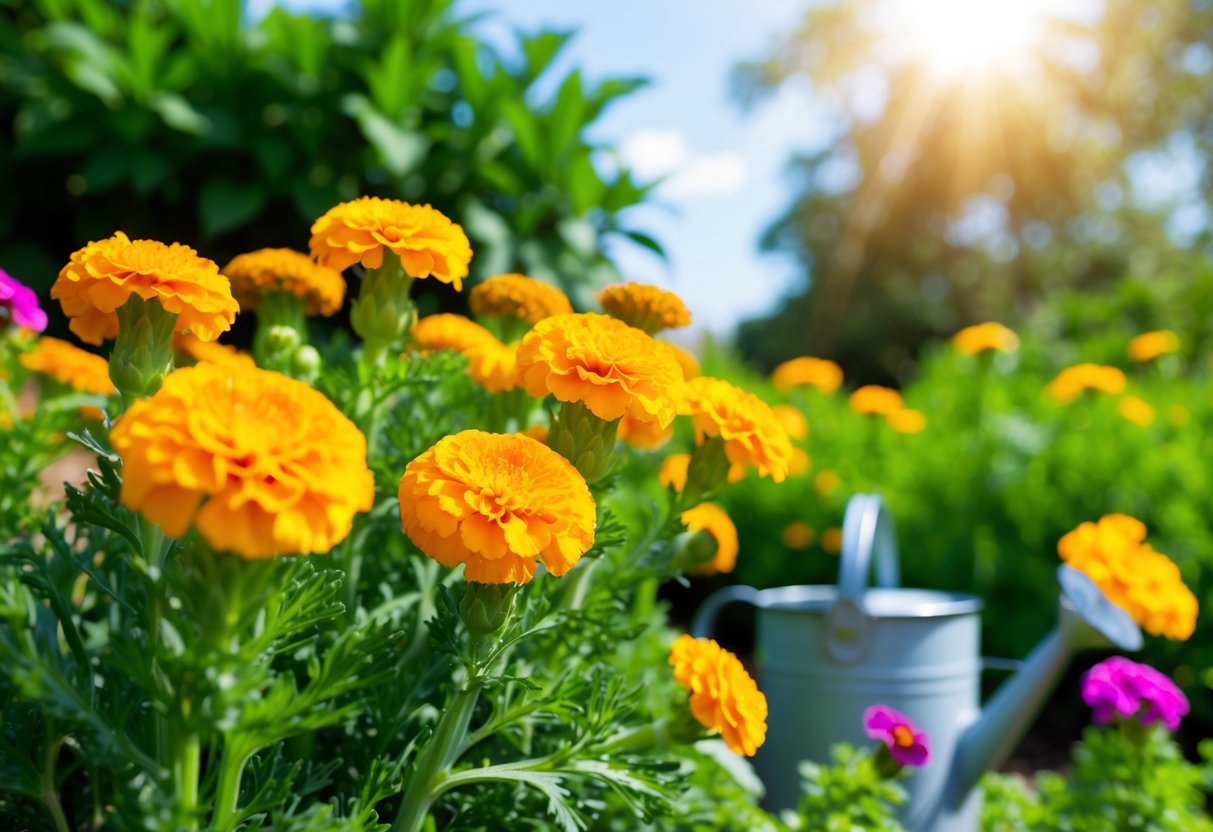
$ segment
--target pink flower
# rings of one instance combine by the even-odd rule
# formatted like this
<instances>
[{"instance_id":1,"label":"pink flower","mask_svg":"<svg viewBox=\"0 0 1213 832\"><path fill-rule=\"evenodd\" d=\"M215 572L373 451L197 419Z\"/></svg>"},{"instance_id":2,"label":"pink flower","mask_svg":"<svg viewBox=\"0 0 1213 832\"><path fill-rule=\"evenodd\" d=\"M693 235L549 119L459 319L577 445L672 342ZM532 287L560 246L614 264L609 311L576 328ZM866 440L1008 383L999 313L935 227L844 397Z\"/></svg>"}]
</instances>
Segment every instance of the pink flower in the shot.
<instances>
[{"instance_id":1,"label":"pink flower","mask_svg":"<svg viewBox=\"0 0 1213 832\"><path fill-rule=\"evenodd\" d=\"M0 308L7 309L10 319L18 326L41 332L47 327L47 316L40 306L35 292L0 269Z\"/></svg>"},{"instance_id":2,"label":"pink flower","mask_svg":"<svg viewBox=\"0 0 1213 832\"><path fill-rule=\"evenodd\" d=\"M1092 708L1095 723L1106 724L1117 718L1138 717L1144 726L1162 722L1172 731L1177 729L1181 720L1189 711L1189 701L1170 678L1148 665L1137 663L1122 657L1112 657L1092 667L1082 678L1082 698Z\"/></svg>"},{"instance_id":3,"label":"pink flower","mask_svg":"<svg viewBox=\"0 0 1213 832\"><path fill-rule=\"evenodd\" d=\"M866 710L864 714L865 729L868 736L884 743L893 759L902 765L918 767L924 766L930 761L929 740L926 734L918 731L913 723L902 713L883 705L874 705Z\"/></svg>"}]
</instances>

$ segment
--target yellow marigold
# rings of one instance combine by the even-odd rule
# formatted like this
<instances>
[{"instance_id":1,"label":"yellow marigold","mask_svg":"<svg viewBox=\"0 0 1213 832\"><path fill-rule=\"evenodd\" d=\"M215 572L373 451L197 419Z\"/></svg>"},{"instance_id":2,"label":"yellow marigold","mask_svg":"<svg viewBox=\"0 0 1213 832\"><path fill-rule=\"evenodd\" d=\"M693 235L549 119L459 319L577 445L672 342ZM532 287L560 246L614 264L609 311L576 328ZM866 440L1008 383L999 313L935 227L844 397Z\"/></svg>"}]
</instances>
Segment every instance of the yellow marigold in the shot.
<instances>
[{"instance_id":1,"label":"yellow marigold","mask_svg":"<svg viewBox=\"0 0 1213 832\"><path fill-rule=\"evenodd\" d=\"M248 365L254 365L254 361L250 355L241 352L234 347L214 341L202 341L190 333L181 333L174 336L174 348L179 352L199 363L206 362L223 365L232 363Z\"/></svg>"},{"instance_id":2,"label":"yellow marigold","mask_svg":"<svg viewBox=\"0 0 1213 832\"><path fill-rule=\"evenodd\" d=\"M996 322L988 322L963 328L954 335L951 342L954 349L963 355L973 355L986 351L1013 352L1018 349L1019 341L1014 331Z\"/></svg>"},{"instance_id":3,"label":"yellow marigold","mask_svg":"<svg viewBox=\"0 0 1213 832\"><path fill-rule=\"evenodd\" d=\"M178 315L176 330L191 332L204 341L214 340L233 323L239 306L231 294L229 282L213 261L199 256L195 250L182 244L167 245L151 240L131 240L121 231L114 236L88 245L73 253L51 290L51 296L60 301L73 333L88 343L101 344L104 339L117 337L118 328L117 309L123 305L131 294L137 294L146 301L154 299L167 311Z\"/></svg>"},{"instance_id":4,"label":"yellow marigold","mask_svg":"<svg viewBox=\"0 0 1213 832\"><path fill-rule=\"evenodd\" d=\"M667 347L683 370L684 378L690 380L701 376L701 368L698 359L688 350L678 345L664 341L657 342Z\"/></svg>"},{"instance_id":5,"label":"yellow marigold","mask_svg":"<svg viewBox=\"0 0 1213 832\"><path fill-rule=\"evenodd\" d=\"M676 681L690 693L690 709L697 721L710 731L720 734L729 748L736 753L752 757L765 740L768 709L765 697L738 658L711 639L697 639L683 634L673 644L669 660Z\"/></svg>"},{"instance_id":6,"label":"yellow marigold","mask_svg":"<svg viewBox=\"0 0 1213 832\"><path fill-rule=\"evenodd\" d=\"M789 476L796 477L806 473L811 469L811 457L802 449L798 447L793 447L793 451L789 466L788 472Z\"/></svg>"},{"instance_id":7,"label":"yellow marigold","mask_svg":"<svg viewBox=\"0 0 1213 832\"><path fill-rule=\"evenodd\" d=\"M705 576L731 572L735 566L739 550L739 545L737 529L725 510L716 504L705 502L683 512L680 516L681 523L692 533L703 531L709 534L716 542L717 551L713 560L690 570L690 574Z\"/></svg>"},{"instance_id":8,"label":"yellow marigold","mask_svg":"<svg viewBox=\"0 0 1213 832\"><path fill-rule=\"evenodd\" d=\"M599 420L612 421L628 414L637 422L655 422L662 428L668 427L675 417L683 388L683 374L671 352L644 332L607 316L588 313L556 316L541 321L522 340L517 354L519 380L531 396L542 397L549 393L562 402L582 402Z\"/></svg>"},{"instance_id":9,"label":"yellow marigold","mask_svg":"<svg viewBox=\"0 0 1213 832\"><path fill-rule=\"evenodd\" d=\"M1085 363L1064 369L1048 384L1047 391L1050 396L1062 404L1069 404L1079 397L1085 390L1093 390L1112 395L1118 395L1124 391L1126 384L1126 378L1123 372L1117 368L1110 366Z\"/></svg>"},{"instance_id":10,"label":"yellow marigold","mask_svg":"<svg viewBox=\"0 0 1213 832\"><path fill-rule=\"evenodd\" d=\"M671 488L677 493L681 494L685 488L691 459L690 454L678 453L669 455L663 460L658 473L658 480L664 487Z\"/></svg>"},{"instance_id":11,"label":"yellow marigold","mask_svg":"<svg viewBox=\"0 0 1213 832\"><path fill-rule=\"evenodd\" d=\"M618 438L634 448L647 451L658 450L671 440L674 434L672 425L663 428L656 422L645 422L639 421L629 414L625 414L620 420L618 427Z\"/></svg>"},{"instance_id":12,"label":"yellow marigold","mask_svg":"<svg viewBox=\"0 0 1213 832\"><path fill-rule=\"evenodd\" d=\"M317 263L305 254L284 248L265 248L239 255L229 262L223 271L231 281L233 293L243 310L256 308L262 294L268 291L279 291L305 299L307 315L331 316L339 310L344 299L346 284L340 272Z\"/></svg>"},{"instance_id":13,"label":"yellow marigold","mask_svg":"<svg viewBox=\"0 0 1213 832\"><path fill-rule=\"evenodd\" d=\"M599 293L599 300L606 313L650 334L670 329L684 328L691 323L691 313L682 300L674 293L653 285L632 282L608 286Z\"/></svg>"},{"instance_id":14,"label":"yellow marigold","mask_svg":"<svg viewBox=\"0 0 1213 832\"><path fill-rule=\"evenodd\" d=\"M849 399L849 404L853 412L863 415L873 415L886 416L904 409L904 403L900 393L893 389L877 385L867 385L859 388L852 393Z\"/></svg>"},{"instance_id":15,"label":"yellow marigold","mask_svg":"<svg viewBox=\"0 0 1213 832\"><path fill-rule=\"evenodd\" d=\"M820 541L821 546L826 553L833 555L837 555L841 552L842 544L842 530L838 527L830 527L823 531Z\"/></svg>"},{"instance_id":16,"label":"yellow marigold","mask_svg":"<svg viewBox=\"0 0 1213 832\"><path fill-rule=\"evenodd\" d=\"M815 536L813 528L806 523L797 521L787 524L782 531L781 538L783 545L789 549L804 550L811 546Z\"/></svg>"},{"instance_id":17,"label":"yellow marigold","mask_svg":"<svg viewBox=\"0 0 1213 832\"><path fill-rule=\"evenodd\" d=\"M547 444L549 428L543 425L533 425L519 432L523 435L531 438L544 444Z\"/></svg>"},{"instance_id":18,"label":"yellow marigold","mask_svg":"<svg viewBox=\"0 0 1213 832\"><path fill-rule=\"evenodd\" d=\"M108 373L108 363L104 358L81 349L65 341L45 336L39 339L31 351L21 354L19 359L22 366L29 370L49 377L79 392L106 396L113 395L116 391Z\"/></svg>"},{"instance_id":19,"label":"yellow marigold","mask_svg":"<svg viewBox=\"0 0 1213 832\"><path fill-rule=\"evenodd\" d=\"M809 424L799 409L789 404L777 404L772 407L773 412L792 440L805 440L809 434Z\"/></svg>"},{"instance_id":20,"label":"yellow marigold","mask_svg":"<svg viewBox=\"0 0 1213 832\"><path fill-rule=\"evenodd\" d=\"M1179 340L1177 334L1168 330L1159 330L1143 333L1133 338L1127 348L1127 355L1131 360L1139 362L1148 362L1162 355L1176 352L1179 348Z\"/></svg>"},{"instance_id":21,"label":"yellow marigold","mask_svg":"<svg viewBox=\"0 0 1213 832\"><path fill-rule=\"evenodd\" d=\"M890 427L895 431L902 434L914 434L921 433L926 427L927 422L924 414L919 411L907 408L903 408L887 415L886 420Z\"/></svg>"},{"instance_id":22,"label":"yellow marigold","mask_svg":"<svg viewBox=\"0 0 1213 832\"><path fill-rule=\"evenodd\" d=\"M1144 400L1136 396L1124 396L1118 403L1118 411L1123 418L1142 427L1148 427L1155 421L1156 415L1155 408Z\"/></svg>"},{"instance_id":23,"label":"yellow marigold","mask_svg":"<svg viewBox=\"0 0 1213 832\"><path fill-rule=\"evenodd\" d=\"M447 349L466 355L469 362L469 374L474 381L491 392L498 393L513 389L516 384L516 347L502 344L489 330L461 315L442 313L421 318L412 329L411 342L418 348L425 351Z\"/></svg>"},{"instance_id":24,"label":"yellow marigold","mask_svg":"<svg viewBox=\"0 0 1213 832\"><path fill-rule=\"evenodd\" d=\"M686 383L683 412L691 416L699 443L707 437L720 436L724 441L725 453L730 463L729 482L736 482L744 477L747 467L754 467L760 475L781 482L788 475L793 456L793 447L786 431L769 405L754 395L720 379L701 377Z\"/></svg>"},{"instance_id":25,"label":"yellow marigold","mask_svg":"<svg viewBox=\"0 0 1213 832\"><path fill-rule=\"evenodd\" d=\"M1197 600L1183 582L1179 569L1170 559L1145 542L1146 528L1141 522L1127 515L1113 514L1102 517L1097 523L1085 522L1061 538L1058 544L1059 555L1068 565L1085 573L1099 588L1108 599L1126 611L1148 632L1176 640L1185 640L1193 634L1198 610Z\"/></svg>"},{"instance_id":26,"label":"yellow marigold","mask_svg":"<svg viewBox=\"0 0 1213 832\"><path fill-rule=\"evenodd\" d=\"M595 503L583 478L572 464L540 442L520 434L501 435L469 430L447 437L409 463L400 482L399 497L403 529L416 546L429 557L451 568L463 562L467 580L485 583L525 583L531 580L540 561L556 577L565 574L593 544L595 527Z\"/></svg>"},{"instance_id":27,"label":"yellow marigold","mask_svg":"<svg viewBox=\"0 0 1213 832\"><path fill-rule=\"evenodd\" d=\"M841 483L841 478L835 471L829 470L823 470L814 477L814 487L818 494L823 496L827 495L837 489Z\"/></svg>"},{"instance_id":28,"label":"yellow marigold","mask_svg":"<svg viewBox=\"0 0 1213 832\"><path fill-rule=\"evenodd\" d=\"M832 361L814 357L804 356L785 361L776 367L772 374L772 382L778 391L785 392L797 386L812 386L826 394L832 393L840 387L843 380L843 374L839 365Z\"/></svg>"},{"instance_id":29,"label":"yellow marigold","mask_svg":"<svg viewBox=\"0 0 1213 832\"><path fill-rule=\"evenodd\" d=\"M132 405L110 432L112 444L125 463L121 502L156 523L170 536L182 537L192 524L211 547L252 559L327 552L348 535L355 514L372 508L375 483L366 462L367 444L360 430L325 397L304 383L241 362L222 365L203 363L168 374L159 392Z\"/></svg>"},{"instance_id":30,"label":"yellow marigold","mask_svg":"<svg viewBox=\"0 0 1213 832\"><path fill-rule=\"evenodd\" d=\"M524 275L511 273L492 276L472 288L469 300L470 308L475 315L482 317L509 317L518 319L531 326L546 318L562 314L570 314L574 311L566 295L556 287Z\"/></svg>"},{"instance_id":31,"label":"yellow marigold","mask_svg":"<svg viewBox=\"0 0 1213 832\"><path fill-rule=\"evenodd\" d=\"M414 278L432 277L460 291L463 278L467 276L472 253L468 239L460 226L429 205L413 205L402 201L365 196L335 206L315 222L311 228L310 251L320 264L341 271L358 262L368 269L378 269L383 263L385 250L399 257L404 272Z\"/></svg>"}]
</instances>

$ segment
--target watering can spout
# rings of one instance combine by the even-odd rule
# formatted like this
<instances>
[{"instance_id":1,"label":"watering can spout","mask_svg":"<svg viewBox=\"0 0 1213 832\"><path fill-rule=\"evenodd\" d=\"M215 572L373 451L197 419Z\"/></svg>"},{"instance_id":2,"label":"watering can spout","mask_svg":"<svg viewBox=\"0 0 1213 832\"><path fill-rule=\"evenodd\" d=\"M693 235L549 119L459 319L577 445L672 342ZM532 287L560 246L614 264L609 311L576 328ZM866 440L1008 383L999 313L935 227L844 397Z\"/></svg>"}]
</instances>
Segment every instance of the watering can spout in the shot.
<instances>
[{"instance_id":1,"label":"watering can spout","mask_svg":"<svg viewBox=\"0 0 1213 832\"><path fill-rule=\"evenodd\" d=\"M1063 589L1057 626L1035 647L1016 674L1003 683L975 720L962 731L949 779L948 792L954 806L962 803L985 771L998 767L1006 760L1030 725L1076 651L1114 646L1133 651L1141 648L1142 634L1127 613L1109 603L1084 574L1063 566L1059 571L1059 580Z\"/></svg>"}]
</instances>

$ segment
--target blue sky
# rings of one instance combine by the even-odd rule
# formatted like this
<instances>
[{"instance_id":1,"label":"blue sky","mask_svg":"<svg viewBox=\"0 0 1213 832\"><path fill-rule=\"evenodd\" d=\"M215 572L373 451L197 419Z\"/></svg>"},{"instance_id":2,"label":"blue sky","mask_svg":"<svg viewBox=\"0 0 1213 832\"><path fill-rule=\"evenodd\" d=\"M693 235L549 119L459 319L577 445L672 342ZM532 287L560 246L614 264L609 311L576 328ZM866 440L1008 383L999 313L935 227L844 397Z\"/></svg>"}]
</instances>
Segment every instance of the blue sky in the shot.
<instances>
[{"instance_id":1,"label":"blue sky","mask_svg":"<svg viewBox=\"0 0 1213 832\"><path fill-rule=\"evenodd\" d=\"M763 0L754 4L727 0L623 0L573 3L566 0L460 0L460 12L491 12L478 26L496 44L512 44L512 30L534 31L542 27L573 28L579 33L564 54L558 67L580 66L591 80L611 75L645 75L652 85L615 105L595 127L591 138L619 145L638 172L668 177L658 192L658 204L633 210L629 224L657 237L670 253L668 264L628 243L619 243L611 251L627 279L662 284L679 292L692 308L697 332L729 333L738 321L769 310L801 277L796 265L787 257L759 252L758 242L764 228L788 205L792 195L786 166L793 153L827 140L830 117L813 103L807 86L788 85L758 109L744 115L728 98L729 76L737 62L760 55L775 37L795 25L807 0ZM290 8L332 12L345 7L345 0L278 0ZM251 14L261 14L276 0L249 0Z\"/></svg>"}]
</instances>

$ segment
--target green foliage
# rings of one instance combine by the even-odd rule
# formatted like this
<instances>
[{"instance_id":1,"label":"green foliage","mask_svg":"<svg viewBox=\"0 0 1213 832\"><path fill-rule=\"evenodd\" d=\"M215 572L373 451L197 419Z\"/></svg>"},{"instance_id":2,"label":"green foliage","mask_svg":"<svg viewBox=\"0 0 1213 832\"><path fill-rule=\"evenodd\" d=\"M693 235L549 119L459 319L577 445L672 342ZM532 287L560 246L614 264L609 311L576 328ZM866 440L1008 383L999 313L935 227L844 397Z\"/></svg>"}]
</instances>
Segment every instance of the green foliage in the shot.
<instances>
[{"instance_id":1,"label":"green foliage","mask_svg":"<svg viewBox=\"0 0 1213 832\"><path fill-rule=\"evenodd\" d=\"M842 742L832 748L833 764L805 762L800 765L804 793L796 810L793 828L826 832L850 832L856 828L876 832L904 832L904 828L897 819L895 810L907 800L904 789L893 780L882 777L875 764L875 758L870 748L859 749Z\"/></svg>"}]
</instances>

